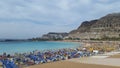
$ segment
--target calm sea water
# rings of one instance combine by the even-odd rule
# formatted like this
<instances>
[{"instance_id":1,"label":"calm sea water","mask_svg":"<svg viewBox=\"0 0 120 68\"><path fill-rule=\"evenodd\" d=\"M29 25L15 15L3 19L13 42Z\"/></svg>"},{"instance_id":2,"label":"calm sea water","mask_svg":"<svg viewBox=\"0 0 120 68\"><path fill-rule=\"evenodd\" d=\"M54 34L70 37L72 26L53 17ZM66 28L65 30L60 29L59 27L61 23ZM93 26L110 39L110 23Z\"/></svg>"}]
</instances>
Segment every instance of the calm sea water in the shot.
<instances>
[{"instance_id":1,"label":"calm sea water","mask_svg":"<svg viewBox=\"0 0 120 68\"><path fill-rule=\"evenodd\" d=\"M0 54L4 53L4 52L8 53L13 54L17 52L18 53L30 52L36 50L44 50L55 49L68 48L73 48L81 45L79 43L65 42L51 42L45 41L47 42L0 42Z\"/></svg>"}]
</instances>

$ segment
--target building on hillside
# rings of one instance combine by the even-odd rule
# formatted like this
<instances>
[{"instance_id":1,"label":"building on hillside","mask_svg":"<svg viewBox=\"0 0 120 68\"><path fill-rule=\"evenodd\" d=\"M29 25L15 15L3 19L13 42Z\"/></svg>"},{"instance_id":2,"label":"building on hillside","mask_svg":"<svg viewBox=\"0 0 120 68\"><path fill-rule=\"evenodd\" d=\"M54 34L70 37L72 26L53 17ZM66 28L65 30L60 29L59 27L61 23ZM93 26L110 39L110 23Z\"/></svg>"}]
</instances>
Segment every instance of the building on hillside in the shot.
<instances>
[{"instance_id":1,"label":"building on hillside","mask_svg":"<svg viewBox=\"0 0 120 68\"><path fill-rule=\"evenodd\" d=\"M51 32L47 34L44 34L42 37L42 39L51 39L49 40L58 39L62 39L67 36L68 36L68 33L59 33Z\"/></svg>"}]
</instances>

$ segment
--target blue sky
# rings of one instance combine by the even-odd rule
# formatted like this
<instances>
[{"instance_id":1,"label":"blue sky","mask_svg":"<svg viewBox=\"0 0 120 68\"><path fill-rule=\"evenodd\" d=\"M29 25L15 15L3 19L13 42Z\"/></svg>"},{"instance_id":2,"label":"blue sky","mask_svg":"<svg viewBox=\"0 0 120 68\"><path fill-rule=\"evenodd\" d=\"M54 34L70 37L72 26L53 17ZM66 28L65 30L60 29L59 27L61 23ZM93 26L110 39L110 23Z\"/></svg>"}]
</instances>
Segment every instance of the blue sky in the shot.
<instances>
[{"instance_id":1,"label":"blue sky","mask_svg":"<svg viewBox=\"0 0 120 68\"><path fill-rule=\"evenodd\" d=\"M1 0L0 3L0 39L7 38L15 38L19 39L26 38L39 37L43 34L50 32L68 32L72 30L77 28L81 23L82 22L88 20L88 21L93 19L97 19L101 17L107 15L105 14L120 12L120 0Z\"/></svg>"}]
</instances>

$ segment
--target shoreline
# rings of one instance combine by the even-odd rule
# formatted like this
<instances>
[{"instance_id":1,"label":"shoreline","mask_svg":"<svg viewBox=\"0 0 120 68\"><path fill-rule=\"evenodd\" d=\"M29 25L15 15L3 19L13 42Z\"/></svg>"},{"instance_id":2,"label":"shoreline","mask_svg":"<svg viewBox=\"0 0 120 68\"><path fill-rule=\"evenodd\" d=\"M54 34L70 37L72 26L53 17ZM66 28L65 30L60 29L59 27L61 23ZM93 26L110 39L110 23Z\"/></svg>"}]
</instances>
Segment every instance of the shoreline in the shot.
<instances>
[{"instance_id":1,"label":"shoreline","mask_svg":"<svg viewBox=\"0 0 120 68\"><path fill-rule=\"evenodd\" d=\"M98 53L98 51L101 51L99 52L102 55L105 54L107 52L107 50L103 51L103 50L101 50L105 46L105 49L107 49L107 48L115 48L114 50L113 49L112 50L108 50L108 53L110 53L111 51L116 51L116 50L119 50L116 48L117 47L118 43L115 42L113 43L113 41L112 42L111 41L109 42L108 41L106 42L106 41L102 42L99 41L99 42L94 42L92 41L92 42L91 41L87 41L85 43L83 43L83 45L81 45L81 47L79 46L79 47L73 48L71 49L71 48L67 48L65 49L63 48L63 49L55 50L54 52L53 50L40 51L38 50L38 51L33 51L33 52L31 52L28 54L27 53L20 54L19 53L15 55L14 53L13 58L12 55L9 54L7 55L6 54L1 55L0 59L3 61L7 59L7 61L11 62L11 57L12 59L16 59L17 60L17 57L18 59L21 59L22 61L20 63L22 63L26 65L26 63L28 64L28 67L30 62L30 65L35 65L40 63L41 64L41 60L38 59L42 59L42 63L52 63L53 61L68 60L68 59L73 60L74 58L78 58L79 59L80 56L80 58L86 56L86 57L89 57L89 56L99 55L99 54L97 54ZM95 54L93 50L97 50L97 48L99 48L100 50L97 51L97 52L95 51ZM41 54L44 54L42 55L43 58L40 58L40 56ZM17 64L19 64L19 62L18 61L15 61L15 62L18 62ZM57 58L57 55L61 57ZM2 60L2 57L5 57L5 59L3 58L3 60ZM26 58L30 61L26 61ZM91 46L93 49L91 50ZM22 60L22 58L24 58L24 60ZM26 63L22 62L25 61ZM49 58L48 60L47 58ZM120 47L119 47L120 50ZM63 41L63 42L65 42ZM77 43L79 43L77 42ZM96 47L98 47L96 48ZM72 54L74 54L72 55ZM22 57L22 56L24 56ZM52 60L51 59L52 58ZM111 44L112 43L112 44ZM111 47L112 46L112 47ZM102 47L102 48L101 48ZM21 57L20 57L21 56ZM56 57L55 57L56 56ZM54 58L53 57L54 57Z\"/></svg>"},{"instance_id":2,"label":"shoreline","mask_svg":"<svg viewBox=\"0 0 120 68\"><path fill-rule=\"evenodd\" d=\"M14 55L15 53L20 53L20 54L23 54L23 53L29 53L30 52L38 50L37 51L47 51L47 50L60 50L60 49L71 49L71 48L77 48L80 47L82 45L79 42L68 42L68 43L71 43L70 47L63 47L63 48L54 48L52 49L52 48L51 49L48 48L48 49L43 49L43 50L40 49L35 49L30 51L26 51L26 52L15 52L14 53L13 52L11 53L10 52L8 53L8 52L2 52L0 53L1 56L3 53L6 53L6 54L11 54L11 55ZM45 44L46 42L58 42L59 43L59 42L62 43L63 42L63 45L64 43L67 43L67 42L64 42L64 41L28 41L28 44L29 42L31 43L31 42L35 42L35 43L38 42L39 43L39 42L44 42ZM23 41L23 44L25 42L26 43L27 41ZM10 43L14 43L14 42L10 42ZM73 45L73 47L71 47L71 45ZM74 43L75 43L75 46L74 46ZM67 44L67 46L69 45ZM7 42L8 43L8 42ZM15 42L16 43L16 42ZM19 43L18 43L19 44ZM72 43L73 43L73 44ZM43 45L44 46L44 45Z\"/></svg>"}]
</instances>

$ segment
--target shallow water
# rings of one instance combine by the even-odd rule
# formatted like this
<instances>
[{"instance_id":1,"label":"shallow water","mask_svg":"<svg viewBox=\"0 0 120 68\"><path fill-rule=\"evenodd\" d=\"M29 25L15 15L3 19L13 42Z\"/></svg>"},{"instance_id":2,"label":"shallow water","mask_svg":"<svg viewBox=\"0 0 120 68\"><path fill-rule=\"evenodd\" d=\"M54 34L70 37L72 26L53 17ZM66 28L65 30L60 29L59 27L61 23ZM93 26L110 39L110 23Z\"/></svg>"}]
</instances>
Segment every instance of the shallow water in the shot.
<instances>
[{"instance_id":1,"label":"shallow water","mask_svg":"<svg viewBox=\"0 0 120 68\"><path fill-rule=\"evenodd\" d=\"M68 48L74 48L78 46L80 46L80 44L79 43L67 42L54 42L44 41L42 42L0 42L0 54L4 53L5 52L9 54L13 54L17 52L18 53L30 52L34 50L44 50L55 49Z\"/></svg>"}]
</instances>

